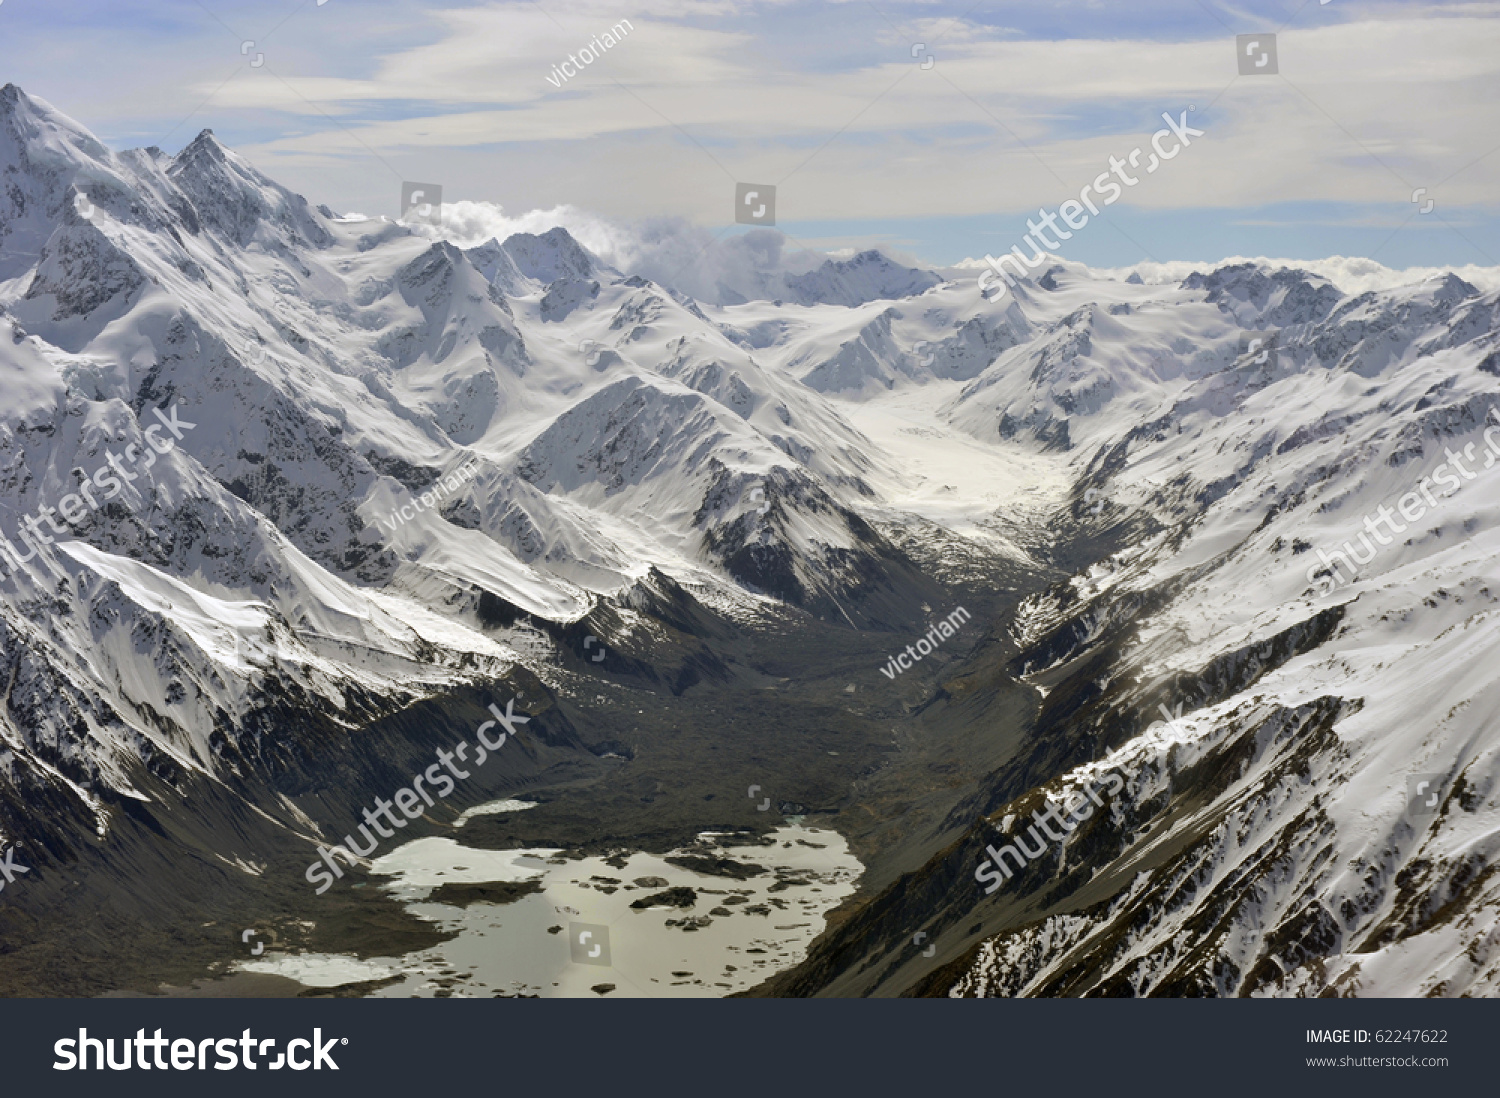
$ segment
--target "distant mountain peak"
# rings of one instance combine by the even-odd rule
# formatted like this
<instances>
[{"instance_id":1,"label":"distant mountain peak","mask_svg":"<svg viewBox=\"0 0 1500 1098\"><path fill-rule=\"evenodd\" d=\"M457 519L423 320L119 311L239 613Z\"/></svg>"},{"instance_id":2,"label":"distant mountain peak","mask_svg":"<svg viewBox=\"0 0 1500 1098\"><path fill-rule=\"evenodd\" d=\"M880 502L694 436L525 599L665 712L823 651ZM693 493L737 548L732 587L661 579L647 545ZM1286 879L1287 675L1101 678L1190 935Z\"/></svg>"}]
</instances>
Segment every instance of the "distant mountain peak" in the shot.
<instances>
[{"instance_id":1,"label":"distant mountain peak","mask_svg":"<svg viewBox=\"0 0 1500 1098\"><path fill-rule=\"evenodd\" d=\"M604 266L562 226L557 226L542 234L518 233L509 236L501 246L523 276L549 285L561 278L587 279L593 276Z\"/></svg>"},{"instance_id":2,"label":"distant mountain peak","mask_svg":"<svg viewBox=\"0 0 1500 1098\"><path fill-rule=\"evenodd\" d=\"M106 161L113 155L86 128L42 99L29 95L15 83L8 83L0 91L0 131L8 134L17 144L25 146L66 144L85 158ZM48 139L48 131L61 138L61 142ZM4 164L2 147L0 149L0 167Z\"/></svg>"},{"instance_id":3,"label":"distant mountain peak","mask_svg":"<svg viewBox=\"0 0 1500 1098\"><path fill-rule=\"evenodd\" d=\"M1438 300L1450 304L1470 298L1480 296L1480 291L1475 286L1450 271L1436 278L1437 284L1433 296Z\"/></svg>"},{"instance_id":4,"label":"distant mountain peak","mask_svg":"<svg viewBox=\"0 0 1500 1098\"><path fill-rule=\"evenodd\" d=\"M262 234L282 235L287 243L297 243L319 248L329 246L334 238L320 222L304 198L275 183L217 140L211 129L204 129L167 165L167 175L190 200L202 223L243 246Z\"/></svg>"},{"instance_id":5,"label":"distant mountain peak","mask_svg":"<svg viewBox=\"0 0 1500 1098\"><path fill-rule=\"evenodd\" d=\"M7 83L0 91L0 116L9 116L26 109L36 110L42 107L40 101L35 100L14 83Z\"/></svg>"},{"instance_id":6,"label":"distant mountain peak","mask_svg":"<svg viewBox=\"0 0 1500 1098\"><path fill-rule=\"evenodd\" d=\"M819 267L803 275L789 275L784 279L789 299L803 305L832 304L854 307L878 300L894 300L918 295L944 281L935 272L904 267L876 249L867 249L847 259L827 259Z\"/></svg>"},{"instance_id":7,"label":"distant mountain peak","mask_svg":"<svg viewBox=\"0 0 1500 1098\"><path fill-rule=\"evenodd\" d=\"M1278 267L1270 269L1253 261L1224 265L1206 273L1195 270L1180 283L1183 289L1205 291L1205 300L1231 315L1244 327L1281 327L1325 319L1346 296L1329 279L1300 268Z\"/></svg>"},{"instance_id":8,"label":"distant mountain peak","mask_svg":"<svg viewBox=\"0 0 1500 1098\"><path fill-rule=\"evenodd\" d=\"M221 162L228 159L229 152L225 146L217 140L212 129L205 128L187 145L182 150L175 159L179 161L189 161L202 157L206 157Z\"/></svg>"}]
</instances>

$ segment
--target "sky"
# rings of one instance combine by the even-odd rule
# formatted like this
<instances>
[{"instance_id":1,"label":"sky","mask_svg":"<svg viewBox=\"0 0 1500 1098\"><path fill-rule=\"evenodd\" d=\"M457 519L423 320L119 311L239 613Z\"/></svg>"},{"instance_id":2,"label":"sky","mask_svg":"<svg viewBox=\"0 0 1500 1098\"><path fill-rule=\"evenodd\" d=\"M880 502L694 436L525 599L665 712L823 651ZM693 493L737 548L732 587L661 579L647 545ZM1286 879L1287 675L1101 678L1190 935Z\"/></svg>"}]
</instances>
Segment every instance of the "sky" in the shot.
<instances>
[{"instance_id":1,"label":"sky","mask_svg":"<svg viewBox=\"0 0 1500 1098\"><path fill-rule=\"evenodd\" d=\"M737 183L776 187L776 224L790 248L847 249L875 246L930 264L950 264L1020 245L1029 219L1057 209L1118 162L1137 184L1051 252L1102 268L1256 255L1294 259L1365 256L1388 267L1500 265L1500 2L1117 0L945 2L746 0L444 0L0 0L0 84L12 82L76 119L112 148L157 145L174 154L204 127L276 180L337 211L398 216L403 182L436 183L478 231L565 223L587 244L607 236L648 239L688 227L696 239L734 236ZM1164 114L1204 132L1149 175L1123 166L1136 148L1145 165ZM1241 35L1251 35L1268 63L1241 75ZM578 51L613 28L618 42L584 65Z\"/></svg>"}]
</instances>

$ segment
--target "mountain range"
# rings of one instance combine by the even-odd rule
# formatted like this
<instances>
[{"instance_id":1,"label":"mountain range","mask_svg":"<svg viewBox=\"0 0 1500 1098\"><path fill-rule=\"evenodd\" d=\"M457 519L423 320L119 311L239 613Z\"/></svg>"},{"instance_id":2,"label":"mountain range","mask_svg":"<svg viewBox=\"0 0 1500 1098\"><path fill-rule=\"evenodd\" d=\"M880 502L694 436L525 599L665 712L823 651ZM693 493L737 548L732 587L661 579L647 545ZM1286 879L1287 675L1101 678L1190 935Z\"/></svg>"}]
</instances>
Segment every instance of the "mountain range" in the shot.
<instances>
[{"instance_id":1,"label":"mountain range","mask_svg":"<svg viewBox=\"0 0 1500 1098\"><path fill-rule=\"evenodd\" d=\"M706 829L764 827L742 790L759 779L791 816L821 819L848 838L866 873L805 958L756 991L776 995L1494 995L1500 976L1498 788L1500 295L1450 275L1353 295L1308 269L1256 261L1206 266L1177 282L1118 277L1057 258L998 296L969 268L918 269L869 250L699 299L603 263L560 227L461 249L424 224L337 215L276 184L205 130L179 152L110 149L52 106L9 85L0 90L0 517L8 569L0 581L0 842L30 868L0 895L0 985L9 994L89 994L183 983L224 970L226 928L275 923L295 946L384 952L434 932L374 889L312 897L300 869L366 805L513 696L531 723L463 797L426 818L438 830L467 806L525 790L541 808L469 822L465 843L665 850ZM1108 772L1121 788L987 892L983 867L1050 805L1065 804ZM881 669L960 605L974 620L900 677Z\"/></svg>"}]
</instances>

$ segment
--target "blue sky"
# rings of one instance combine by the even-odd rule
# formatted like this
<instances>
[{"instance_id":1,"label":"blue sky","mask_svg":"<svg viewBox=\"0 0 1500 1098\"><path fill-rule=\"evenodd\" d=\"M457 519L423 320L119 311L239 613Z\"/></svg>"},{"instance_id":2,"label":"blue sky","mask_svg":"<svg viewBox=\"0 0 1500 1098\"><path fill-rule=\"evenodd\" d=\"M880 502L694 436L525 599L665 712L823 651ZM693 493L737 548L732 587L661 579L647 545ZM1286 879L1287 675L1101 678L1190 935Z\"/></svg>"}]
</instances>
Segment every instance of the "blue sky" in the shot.
<instances>
[{"instance_id":1,"label":"blue sky","mask_svg":"<svg viewBox=\"0 0 1500 1098\"><path fill-rule=\"evenodd\" d=\"M735 181L777 184L778 226L797 242L832 248L880 244L936 264L1010 248L1040 208L1055 209L1173 117L1188 109L1204 134L1056 251L1098 266L1243 255L1288 258L1369 256L1388 266L1500 264L1500 154L1500 4L1290 0L1243 5L1190 0L945 3L754 3L731 0L484 2L409 0L152 0L0 0L0 75L73 116L114 147L158 144L173 153L206 126L276 179L336 209L395 215L403 178L442 183L446 200L493 204L512 218L565 206L619 224L663 216L730 233ZM596 35L628 18L632 33L558 88L545 78ZM1275 34L1279 73L1239 75L1236 34Z\"/></svg>"}]
</instances>

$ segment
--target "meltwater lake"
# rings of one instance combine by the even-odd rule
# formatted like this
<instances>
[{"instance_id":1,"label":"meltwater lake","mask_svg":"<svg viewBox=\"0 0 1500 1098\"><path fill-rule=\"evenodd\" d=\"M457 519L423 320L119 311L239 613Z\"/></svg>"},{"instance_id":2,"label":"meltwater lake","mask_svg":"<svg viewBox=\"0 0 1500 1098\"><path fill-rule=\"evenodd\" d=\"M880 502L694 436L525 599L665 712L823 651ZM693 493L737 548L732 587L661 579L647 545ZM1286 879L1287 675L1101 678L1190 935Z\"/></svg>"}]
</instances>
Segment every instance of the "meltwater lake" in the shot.
<instances>
[{"instance_id":1,"label":"meltwater lake","mask_svg":"<svg viewBox=\"0 0 1500 1098\"><path fill-rule=\"evenodd\" d=\"M802 960L826 913L852 893L863 869L836 831L805 826L799 817L792 817L764 838L704 832L690 847L664 855L618 852L605 857L567 858L552 849L480 850L463 846L450 837L428 837L405 844L373 863L386 888L414 914L457 936L437 946L400 956L363 959L337 954L274 954L238 965L242 971L275 974L321 989L384 980L373 997L489 997L522 995L549 997L718 997L741 991ZM465 815L526 810L531 804L510 799L481 806Z\"/></svg>"}]
</instances>

